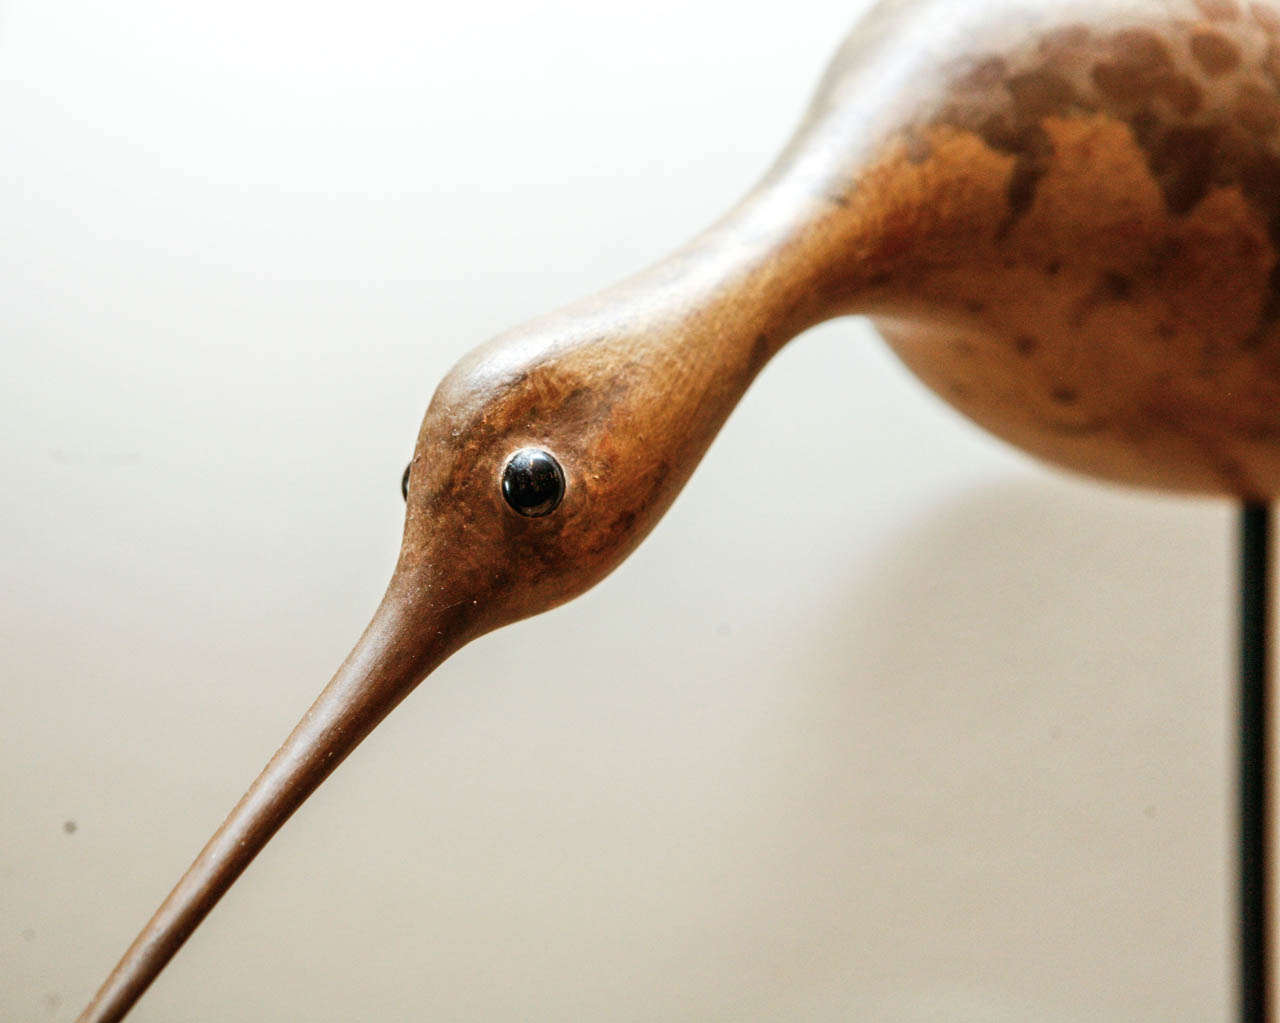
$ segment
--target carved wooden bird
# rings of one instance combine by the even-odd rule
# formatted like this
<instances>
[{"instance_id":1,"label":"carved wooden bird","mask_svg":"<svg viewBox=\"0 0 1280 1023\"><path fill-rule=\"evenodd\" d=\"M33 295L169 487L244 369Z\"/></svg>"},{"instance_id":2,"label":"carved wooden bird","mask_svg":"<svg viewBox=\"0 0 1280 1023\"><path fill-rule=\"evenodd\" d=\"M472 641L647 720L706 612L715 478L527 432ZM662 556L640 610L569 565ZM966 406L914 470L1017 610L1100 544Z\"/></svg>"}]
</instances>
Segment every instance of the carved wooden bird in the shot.
<instances>
[{"instance_id":1,"label":"carved wooden bird","mask_svg":"<svg viewBox=\"0 0 1280 1023\"><path fill-rule=\"evenodd\" d=\"M711 228L655 266L603 293L502 335L465 356L438 387L424 418L407 478L407 516L401 555L384 599L353 652L125 954L80 1021L119 1021L274 832L360 741L446 657L483 633L566 602L603 578L631 552L665 512L748 385L783 345L813 324L839 315L868 314L905 363L955 406L995 433L1054 464L1126 483L1263 500L1280 489L1280 10L1237 0L890 0L877 5L841 46L798 133L757 187Z\"/></svg>"}]
</instances>

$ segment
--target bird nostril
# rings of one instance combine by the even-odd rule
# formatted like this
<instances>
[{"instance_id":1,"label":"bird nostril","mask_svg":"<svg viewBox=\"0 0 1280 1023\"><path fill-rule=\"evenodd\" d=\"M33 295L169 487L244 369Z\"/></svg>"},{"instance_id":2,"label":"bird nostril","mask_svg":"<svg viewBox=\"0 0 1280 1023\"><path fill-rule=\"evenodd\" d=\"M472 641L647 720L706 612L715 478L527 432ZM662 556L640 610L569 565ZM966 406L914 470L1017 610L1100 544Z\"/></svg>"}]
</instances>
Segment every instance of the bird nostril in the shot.
<instances>
[{"instance_id":1,"label":"bird nostril","mask_svg":"<svg viewBox=\"0 0 1280 1023\"><path fill-rule=\"evenodd\" d=\"M549 514L560 504L565 492L564 474L557 460L546 450L530 448L518 451L509 458L504 469L502 479L502 493L509 506L522 516L537 517Z\"/></svg>"},{"instance_id":2,"label":"bird nostril","mask_svg":"<svg viewBox=\"0 0 1280 1023\"><path fill-rule=\"evenodd\" d=\"M412 461L405 468L402 477L401 484L402 496L407 503L410 474L412 466Z\"/></svg>"}]
</instances>

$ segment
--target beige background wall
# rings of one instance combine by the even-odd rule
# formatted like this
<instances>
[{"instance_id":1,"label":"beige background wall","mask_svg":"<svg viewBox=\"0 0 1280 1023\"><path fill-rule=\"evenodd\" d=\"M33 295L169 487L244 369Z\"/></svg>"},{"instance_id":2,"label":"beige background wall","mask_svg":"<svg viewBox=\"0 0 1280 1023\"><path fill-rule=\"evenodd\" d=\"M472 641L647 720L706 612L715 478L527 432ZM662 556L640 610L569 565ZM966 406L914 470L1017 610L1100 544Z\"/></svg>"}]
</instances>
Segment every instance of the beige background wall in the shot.
<instances>
[{"instance_id":1,"label":"beige background wall","mask_svg":"<svg viewBox=\"0 0 1280 1023\"><path fill-rule=\"evenodd\" d=\"M1116 492L1054 475L979 433L920 390L860 322L840 322L795 343L759 381L659 531L617 575L571 607L485 639L450 662L380 729L269 848L147 997L134 1018L142 1021L968 1021L1227 1020L1229 1003L1231 509ZM472 4L4 0L0 5L0 531L0 1020L69 1020L340 660L379 597L399 542L399 477L433 384L462 352L498 330L637 269L708 221L759 174L787 135L857 5L809 0L763 6L718 2ZM776 490L743 488L765 463Z\"/></svg>"}]
</instances>

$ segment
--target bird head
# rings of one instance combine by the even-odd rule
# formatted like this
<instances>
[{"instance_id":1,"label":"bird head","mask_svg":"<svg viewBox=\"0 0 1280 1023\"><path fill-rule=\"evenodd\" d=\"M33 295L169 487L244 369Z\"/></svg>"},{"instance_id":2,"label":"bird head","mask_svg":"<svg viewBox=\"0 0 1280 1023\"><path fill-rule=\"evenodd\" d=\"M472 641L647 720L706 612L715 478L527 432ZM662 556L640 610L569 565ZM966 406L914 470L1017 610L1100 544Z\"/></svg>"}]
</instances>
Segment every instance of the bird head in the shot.
<instances>
[{"instance_id":1,"label":"bird head","mask_svg":"<svg viewBox=\"0 0 1280 1023\"><path fill-rule=\"evenodd\" d=\"M407 522L392 589L417 603L428 631L446 627L468 638L569 601L614 569L651 529L691 471L688 434L677 426L696 416L700 395L674 393L660 369L645 362L634 330L581 327L564 316L505 335L465 356L442 381L426 411L406 478Z\"/></svg>"}]
</instances>

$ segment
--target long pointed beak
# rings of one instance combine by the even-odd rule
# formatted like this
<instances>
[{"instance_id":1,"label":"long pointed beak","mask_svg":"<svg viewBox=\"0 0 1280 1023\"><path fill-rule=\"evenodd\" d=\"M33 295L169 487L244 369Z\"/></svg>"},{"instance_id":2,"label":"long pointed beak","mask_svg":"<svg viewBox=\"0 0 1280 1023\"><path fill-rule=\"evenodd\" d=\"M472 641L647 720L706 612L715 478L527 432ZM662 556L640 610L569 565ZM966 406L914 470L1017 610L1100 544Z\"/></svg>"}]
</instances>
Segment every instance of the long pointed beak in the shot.
<instances>
[{"instance_id":1,"label":"long pointed beak","mask_svg":"<svg viewBox=\"0 0 1280 1023\"><path fill-rule=\"evenodd\" d=\"M464 622L447 609L435 610L426 594L429 588L415 586L413 578L397 573L367 629L338 671L151 918L79 1018L79 1023L111 1023L121 1020L217 902L287 819L345 758L421 680L469 639Z\"/></svg>"}]
</instances>

